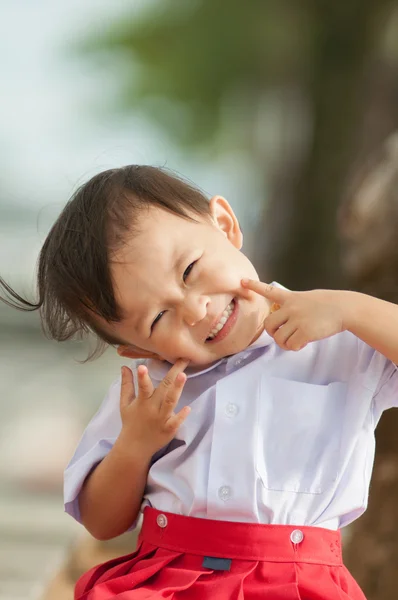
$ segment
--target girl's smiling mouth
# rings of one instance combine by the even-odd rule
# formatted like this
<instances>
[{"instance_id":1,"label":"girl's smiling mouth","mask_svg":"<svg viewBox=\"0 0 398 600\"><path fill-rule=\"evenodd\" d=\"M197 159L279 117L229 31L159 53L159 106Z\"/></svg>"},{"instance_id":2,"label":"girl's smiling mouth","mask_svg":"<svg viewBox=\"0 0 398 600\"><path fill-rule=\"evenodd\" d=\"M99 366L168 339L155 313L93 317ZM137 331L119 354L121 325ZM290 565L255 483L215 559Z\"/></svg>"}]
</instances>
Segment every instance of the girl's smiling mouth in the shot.
<instances>
[{"instance_id":1,"label":"girl's smiling mouth","mask_svg":"<svg viewBox=\"0 0 398 600\"><path fill-rule=\"evenodd\" d=\"M213 343L218 342L224 339L229 333L231 329L235 323L237 319L238 313L238 302L236 298L233 298L229 305L226 307L216 325L211 330L209 335L206 340L206 343Z\"/></svg>"}]
</instances>

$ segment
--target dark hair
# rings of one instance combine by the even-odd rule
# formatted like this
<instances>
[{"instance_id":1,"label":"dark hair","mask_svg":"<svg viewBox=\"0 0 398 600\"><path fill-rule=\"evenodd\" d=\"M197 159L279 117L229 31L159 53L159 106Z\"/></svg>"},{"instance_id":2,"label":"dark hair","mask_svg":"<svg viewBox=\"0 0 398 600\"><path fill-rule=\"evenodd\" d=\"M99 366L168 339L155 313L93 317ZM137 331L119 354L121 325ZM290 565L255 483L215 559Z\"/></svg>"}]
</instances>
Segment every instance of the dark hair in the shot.
<instances>
[{"instance_id":1,"label":"dark hair","mask_svg":"<svg viewBox=\"0 0 398 600\"><path fill-rule=\"evenodd\" d=\"M97 346L90 358L100 355L108 344L122 343L108 335L95 323L94 314L110 323L120 321L121 315L115 299L109 265L109 255L123 244L127 236L136 233L139 227L138 218L142 210L152 206L160 208L186 219L193 219L193 214L209 216L209 201L202 192L179 177L160 168L138 165L133 165L101 172L79 188L67 204L51 229L40 252L38 264L37 283L39 297L37 303L30 302L20 296L0 277L0 284L7 294L1 300L13 307L27 311L39 310L44 331L49 338L62 341L94 332L99 340Z\"/></svg>"}]
</instances>

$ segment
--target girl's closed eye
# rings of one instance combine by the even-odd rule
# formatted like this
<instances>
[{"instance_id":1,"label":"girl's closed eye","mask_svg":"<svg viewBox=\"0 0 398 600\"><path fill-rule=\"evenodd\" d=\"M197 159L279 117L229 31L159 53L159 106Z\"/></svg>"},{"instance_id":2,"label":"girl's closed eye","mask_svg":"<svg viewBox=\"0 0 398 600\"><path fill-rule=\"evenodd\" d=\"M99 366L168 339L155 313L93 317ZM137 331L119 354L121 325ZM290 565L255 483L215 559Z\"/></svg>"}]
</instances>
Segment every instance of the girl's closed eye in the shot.
<instances>
[{"instance_id":1,"label":"girl's closed eye","mask_svg":"<svg viewBox=\"0 0 398 600\"><path fill-rule=\"evenodd\" d=\"M188 266L184 272L183 277L183 278L184 283L187 279L197 261L194 261Z\"/></svg>"},{"instance_id":2,"label":"girl's closed eye","mask_svg":"<svg viewBox=\"0 0 398 600\"><path fill-rule=\"evenodd\" d=\"M161 311L156 317L153 322L151 326L151 331L152 331L155 325L161 318L166 311Z\"/></svg>"},{"instance_id":3,"label":"girl's closed eye","mask_svg":"<svg viewBox=\"0 0 398 600\"><path fill-rule=\"evenodd\" d=\"M193 261L193 262L189 264L187 268L185 270L182 277L184 282L186 281L192 270L197 261ZM166 311L161 311L156 317L153 322L151 326L151 332L158 321L159 321Z\"/></svg>"}]
</instances>

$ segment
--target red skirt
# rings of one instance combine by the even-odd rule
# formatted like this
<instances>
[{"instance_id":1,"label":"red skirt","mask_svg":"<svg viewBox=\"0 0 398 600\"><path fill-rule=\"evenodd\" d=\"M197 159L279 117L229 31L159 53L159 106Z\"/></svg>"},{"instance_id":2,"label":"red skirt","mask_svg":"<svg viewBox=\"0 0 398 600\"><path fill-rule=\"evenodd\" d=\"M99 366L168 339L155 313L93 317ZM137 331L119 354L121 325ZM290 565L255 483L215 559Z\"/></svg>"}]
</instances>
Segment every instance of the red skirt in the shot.
<instances>
[{"instance_id":1,"label":"red skirt","mask_svg":"<svg viewBox=\"0 0 398 600\"><path fill-rule=\"evenodd\" d=\"M361 590L342 563L340 532L314 527L251 524L219 521L195 518L160 512L146 507L137 550L132 554L109 561L90 570L78 580L75 590L75 600L209 600L366 600Z\"/></svg>"}]
</instances>

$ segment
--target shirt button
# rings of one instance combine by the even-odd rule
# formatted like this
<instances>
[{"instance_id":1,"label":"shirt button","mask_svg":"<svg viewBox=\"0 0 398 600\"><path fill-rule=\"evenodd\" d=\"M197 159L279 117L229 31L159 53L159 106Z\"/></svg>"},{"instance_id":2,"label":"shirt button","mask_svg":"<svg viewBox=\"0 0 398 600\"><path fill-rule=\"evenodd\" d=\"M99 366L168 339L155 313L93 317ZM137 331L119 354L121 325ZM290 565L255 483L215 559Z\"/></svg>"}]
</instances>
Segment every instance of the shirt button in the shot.
<instances>
[{"instance_id":1,"label":"shirt button","mask_svg":"<svg viewBox=\"0 0 398 600\"><path fill-rule=\"evenodd\" d=\"M168 522L166 515L162 514L159 514L157 517L157 523L159 527L164 528L167 526Z\"/></svg>"},{"instance_id":2,"label":"shirt button","mask_svg":"<svg viewBox=\"0 0 398 600\"><path fill-rule=\"evenodd\" d=\"M235 404L231 403L228 403L226 406L225 411L228 416L232 417L237 415L239 411L239 407Z\"/></svg>"},{"instance_id":3,"label":"shirt button","mask_svg":"<svg viewBox=\"0 0 398 600\"><path fill-rule=\"evenodd\" d=\"M221 500L226 501L230 498L232 494L232 490L230 486L221 486L218 491L218 495Z\"/></svg>"},{"instance_id":4,"label":"shirt button","mask_svg":"<svg viewBox=\"0 0 398 600\"><path fill-rule=\"evenodd\" d=\"M243 358L239 358L235 360L234 363L235 366L239 366L243 361Z\"/></svg>"},{"instance_id":5,"label":"shirt button","mask_svg":"<svg viewBox=\"0 0 398 600\"><path fill-rule=\"evenodd\" d=\"M291 542L295 544L298 544L302 542L304 538L304 535L302 531L300 530L295 530L291 533L290 538Z\"/></svg>"}]
</instances>

